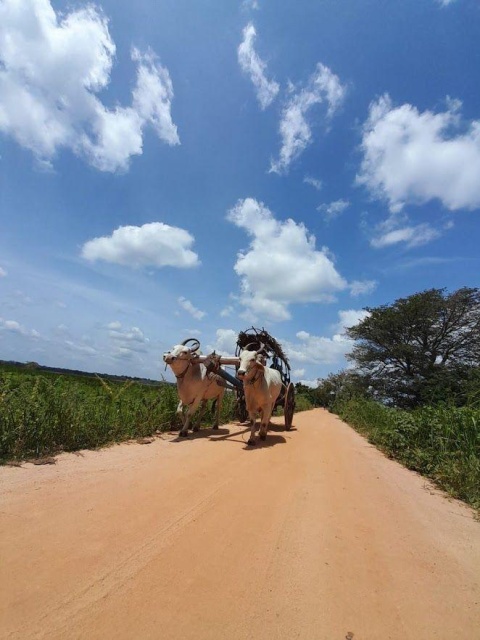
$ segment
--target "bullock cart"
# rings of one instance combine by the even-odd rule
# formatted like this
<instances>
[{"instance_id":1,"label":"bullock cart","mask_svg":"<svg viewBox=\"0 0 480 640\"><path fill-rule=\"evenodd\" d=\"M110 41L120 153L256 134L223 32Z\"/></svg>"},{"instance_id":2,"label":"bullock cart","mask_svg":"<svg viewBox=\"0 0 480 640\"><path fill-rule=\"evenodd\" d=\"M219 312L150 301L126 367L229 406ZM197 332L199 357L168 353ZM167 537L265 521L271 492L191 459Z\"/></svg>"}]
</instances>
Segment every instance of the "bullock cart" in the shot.
<instances>
[{"instance_id":1,"label":"bullock cart","mask_svg":"<svg viewBox=\"0 0 480 640\"><path fill-rule=\"evenodd\" d=\"M222 377L236 393L237 401L237 418L244 423L248 418L243 383L237 378L229 374L220 367L224 365L233 365L238 369L240 361L239 357L242 350L253 350L261 352L270 368L275 369L281 374L282 388L273 408L282 407L284 415L285 429L289 431L292 425L295 408L295 388L290 379L290 364L280 344L264 329L252 328L240 332L237 339L235 357L230 358L218 355L214 353L200 358L207 367L207 370Z\"/></svg>"}]
</instances>

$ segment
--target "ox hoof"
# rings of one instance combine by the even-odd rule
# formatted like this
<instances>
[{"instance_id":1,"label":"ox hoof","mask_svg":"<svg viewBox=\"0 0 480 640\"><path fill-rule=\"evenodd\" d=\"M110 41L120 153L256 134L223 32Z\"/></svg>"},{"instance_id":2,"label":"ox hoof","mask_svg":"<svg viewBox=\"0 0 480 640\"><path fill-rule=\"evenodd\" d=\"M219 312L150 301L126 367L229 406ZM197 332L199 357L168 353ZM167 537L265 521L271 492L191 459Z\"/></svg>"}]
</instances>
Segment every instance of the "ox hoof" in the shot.
<instances>
[{"instance_id":1,"label":"ox hoof","mask_svg":"<svg viewBox=\"0 0 480 640\"><path fill-rule=\"evenodd\" d=\"M179 434L179 437L188 437L188 432L183 432L182 430Z\"/></svg>"},{"instance_id":2,"label":"ox hoof","mask_svg":"<svg viewBox=\"0 0 480 640\"><path fill-rule=\"evenodd\" d=\"M259 436L262 441L265 441L266 439L266 434L262 433L261 432Z\"/></svg>"},{"instance_id":3,"label":"ox hoof","mask_svg":"<svg viewBox=\"0 0 480 640\"><path fill-rule=\"evenodd\" d=\"M246 445L255 446L256 443L255 440L251 439L249 439L247 443L248 444Z\"/></svg>"}]
</instances>

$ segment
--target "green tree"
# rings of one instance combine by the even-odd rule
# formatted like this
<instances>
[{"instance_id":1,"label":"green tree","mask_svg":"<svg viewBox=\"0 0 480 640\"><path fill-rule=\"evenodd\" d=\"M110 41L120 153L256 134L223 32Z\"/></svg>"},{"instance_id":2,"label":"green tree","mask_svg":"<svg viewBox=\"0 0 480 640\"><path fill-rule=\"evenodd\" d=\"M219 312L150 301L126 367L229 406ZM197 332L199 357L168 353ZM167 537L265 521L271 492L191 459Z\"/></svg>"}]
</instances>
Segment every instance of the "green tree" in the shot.
<instances>
[{"instance_id":1,"label":"green tree","mask_svg":"<svg viewBox=\"0 0 480 640\"><path fill-rule=\"evenodd\" d=\"M464 388L463 381L475 379L474 373L480 363L480 289L466 287L449 294L443 289L432 289L396 300L393 304L366 309L370 314L357 325L347 330L347 335L357 342L348 358L355 362L358 373L368 380L368 384L378 398L401 407L415 407L435 398L440 400L447 392L459 398Z\"/></svg>"}]
</instances>

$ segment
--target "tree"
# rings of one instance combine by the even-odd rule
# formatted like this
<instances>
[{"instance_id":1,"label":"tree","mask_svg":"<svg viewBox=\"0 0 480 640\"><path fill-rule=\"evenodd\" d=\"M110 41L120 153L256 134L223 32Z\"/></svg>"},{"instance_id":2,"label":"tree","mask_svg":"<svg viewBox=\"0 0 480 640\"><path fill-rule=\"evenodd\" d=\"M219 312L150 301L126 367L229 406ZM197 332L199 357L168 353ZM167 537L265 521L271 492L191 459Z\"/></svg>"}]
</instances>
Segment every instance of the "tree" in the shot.
<instances>
[{"instance_id":1,"label":"tree","mask_svg":"<svg viewBox=\"0 0 480 640\"><path fill-rule=\"evenodd\" d=\"M333 374L331 374L326 378L319 380L319 384L315 391L317 402L320 406L330 409L336 402L346 401L355 396L368 396L369 392L364 378L360 376L354 371L344 371Z\"/></svg>"},{"instance_id":2,"label":"tree","mask_svg":"<svg viewBox=\"0 0 480 640\"><path fill-rule=\"evenodd\" d=\"M383 400L402 407L414 407L426 402L434 390L446 389L466 378L471 378L473 372L480 363L480 289L464 287L448 295L445 289L432 289L396 300L393 304L366 309L370 314L357 325L347 330L347 335L357 342L348 358L355 362L359 373L366 378L377 396Z\"/></svg>"}]
</instances>

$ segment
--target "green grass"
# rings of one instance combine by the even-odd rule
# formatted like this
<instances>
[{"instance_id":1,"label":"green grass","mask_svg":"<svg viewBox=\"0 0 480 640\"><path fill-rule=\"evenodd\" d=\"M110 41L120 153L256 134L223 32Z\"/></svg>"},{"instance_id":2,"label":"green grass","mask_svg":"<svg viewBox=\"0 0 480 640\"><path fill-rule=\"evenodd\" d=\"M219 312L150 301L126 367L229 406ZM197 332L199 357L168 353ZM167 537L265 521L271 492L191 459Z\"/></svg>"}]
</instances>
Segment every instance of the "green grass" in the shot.
<instances>
[{"instance_id":1,"label":"green grass","mask_svg":"<svg viewBox=\"0 0 480 640\"><path fill-rule=\"evenodd\" d=\"M18 460L49 455L62 451L72 451L88 448L94 448L134 438L148 436L180 426L175 411L178 401L176 386L167 383L147 384L132 380L105 379L98 376L68 375L4 364L0 368L0 464L10 460ZM219 421L223 424L235 420L235 394L227 390L222 405ZM311 408L307 398L298 395L296 412ZM205 426L212 424L212 413L207 409L201 424Z\"/></svg>"},{"instance_id":2,"label":"green grass","mask_svg":"<svg viewBox=\"0 0 480 640\"><path fill-rule=\"evenodd\" d=\"M409 412L392 408L388 408L373 401L359 398L354 398L337 405L332 409L342 418L390 456L433 480L451 495L461 499L478 509L480 505L480 409L469 407L453 407L447 406L425 407Z\"/></svg>"},{"instance_id":3,"label":"green grass","mask_svg":"<svg viewBox=\"0 0 480 640\"><path fill-rule=\"evenodd\" d=\"M161 386L143 385L130 381L121 383L92 378L21 372L2 372L0 376L0 460L36 457L57 452L61 450L70 451L86 448L92 448L118 441L153 434L157 430L167 430L174 422L177 399L175 387L165 384Z\"/></svg>"}]
</instances>

